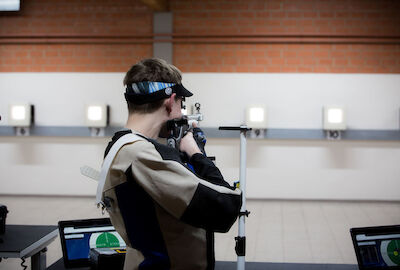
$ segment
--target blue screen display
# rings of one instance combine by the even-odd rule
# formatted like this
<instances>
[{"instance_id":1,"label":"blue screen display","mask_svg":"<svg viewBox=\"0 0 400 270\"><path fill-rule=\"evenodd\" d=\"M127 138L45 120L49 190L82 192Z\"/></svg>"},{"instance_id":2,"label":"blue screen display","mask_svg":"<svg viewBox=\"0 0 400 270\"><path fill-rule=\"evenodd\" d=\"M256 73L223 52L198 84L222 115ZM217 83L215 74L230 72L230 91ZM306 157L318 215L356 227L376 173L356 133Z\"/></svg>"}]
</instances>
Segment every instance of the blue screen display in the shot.
<instances>
[{"instance_id":1,"label":"blue screen display","mask_svg":"<svg viewBox=\"0 0 400 270\"><path fill-rule=\"evenodd\" d=\"M114 227L110 225L106 225L104 226L96 226L92 227L76 226L78 227L73 226L65 227L63 231L64 233L64 237L66 256L69 261L84 259L89 259L90 248L95 248L107 247L111 248L120 247L125 247L126 245L120 235L116 232Z\"/></svg>"},{"instance_id":2,"label":"blue screen display","mask_svg":"<svg viewBox=\"0 0 400 270\"><path fill-rule=\"evenodd\" d=\"M82 238L66 239L66 244L68 259L72 260L77 259L88 259L89 257L89 253L90 249L89 244L89 240L92 233L83 233L84 237Z\"/></svg>"}]
</instances>

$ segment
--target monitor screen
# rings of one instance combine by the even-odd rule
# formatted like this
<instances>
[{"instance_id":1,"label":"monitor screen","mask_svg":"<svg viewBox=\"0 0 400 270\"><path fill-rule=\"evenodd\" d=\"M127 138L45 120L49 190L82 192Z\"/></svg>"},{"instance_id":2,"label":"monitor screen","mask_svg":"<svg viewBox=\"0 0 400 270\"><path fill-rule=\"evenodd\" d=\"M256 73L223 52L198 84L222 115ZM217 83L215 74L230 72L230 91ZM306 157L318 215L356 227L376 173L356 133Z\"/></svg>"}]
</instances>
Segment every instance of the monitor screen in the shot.
<instances>
[{"instance_id":1,"label":"monitor screen","mask_svg":"<svg viewBox=\"0 0 400 270\"><path fill-rule=\"evenodd\" d=\"M68 259L78 259L89 258L89 252L91 248L116 247L125 247L126 245L122 238L115 230L113 226L105 226L103 227L88 228L74 227L68 227L64 228L66 247Z\"/></svg>"},{"instance_id":2,"label":"monitor screen","mask_svg":"<svg viewBox=\"0 0 400 270\"><path fill-rule=\"evenodd\" d=\"M400 227L393 226L389 227L385 227L365 228L365 230L359 227L357 232L353 231L353 240L359 265L361 269L400 269Z\"/></svg>"},{"instance_id":3,"label":"monitor screen","mask_svg":"<svg viewBox=\"0 0 400 270\"><path fill-rule=\"evenodd\" d=\"M125 249L126 245L124 241L111 224L110 219L94 219L90 220L62 221L59 224L60 235L63 252L64 262L66 266L87 266L89 263L89 253L91 248L116 248L121 247Z\"/></svg>"}]
</instances>

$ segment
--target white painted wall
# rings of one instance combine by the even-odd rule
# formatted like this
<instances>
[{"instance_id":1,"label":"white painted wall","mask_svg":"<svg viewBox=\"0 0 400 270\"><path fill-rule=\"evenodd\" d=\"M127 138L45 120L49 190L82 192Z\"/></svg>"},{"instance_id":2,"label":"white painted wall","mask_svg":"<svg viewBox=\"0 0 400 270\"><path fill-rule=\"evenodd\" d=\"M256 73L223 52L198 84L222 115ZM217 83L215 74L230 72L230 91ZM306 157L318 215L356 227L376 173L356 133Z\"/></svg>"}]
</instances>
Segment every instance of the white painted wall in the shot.
<instances>
[{"instance_id":1,"label":"white painted wall","mask_svg":"<svg viewBox=\"0 0 400 270\"><path fill-rule=\"evenodd\" d=\"M347 108L348 128L357 129L399 129L400 89L400 75L346 74L250 74L214 73L193 74L185 74L184 78L187 86L194 91L195 95L203 106L205 117L204 126L218 126L222 124L237 124L244 121L244 108L251 104L267 104L269 115L269 127L274 128L309 128L322 129L322 106L327 105L342 105Z\"/></svg>"},{"instance_id":2,"label":"white painted wall","mask_svg":"<svg viewBox=\"0 0 400 270\"><path fill-rule=\"evenodd\" d=\"M311 128L320 129L322 125L322 105L344 105L347 109L348 127L354 129L399 129L400 85L400 75L344 74L278 74L186 73L183 82L196 95L189 102L200 101L205 118L201 126L216 127L222 125L237 125L244 122L244 108L251 103L263 103L267 105L269 114L269 124L271 128ZM325 141L277 140L248 140L248 197L255 198L347 199L374 200L400 200L400 142L354 141L329 142ZM99 168L107 138L94 138L0 137L0 194L33 194L94 195L97 184L79 174L79 167L85 164ZM35 105L37 126L84 126L84 104L95 102L108 103L111 108L111 126L123 126L128 113L123 98L122 73L0 73L0 125L7 125L8 103L29 102ZM217 156L217 163L228 180L237 180L239 163L239 139L208 139L208 154Z\"/></svg>"}]
</instances>

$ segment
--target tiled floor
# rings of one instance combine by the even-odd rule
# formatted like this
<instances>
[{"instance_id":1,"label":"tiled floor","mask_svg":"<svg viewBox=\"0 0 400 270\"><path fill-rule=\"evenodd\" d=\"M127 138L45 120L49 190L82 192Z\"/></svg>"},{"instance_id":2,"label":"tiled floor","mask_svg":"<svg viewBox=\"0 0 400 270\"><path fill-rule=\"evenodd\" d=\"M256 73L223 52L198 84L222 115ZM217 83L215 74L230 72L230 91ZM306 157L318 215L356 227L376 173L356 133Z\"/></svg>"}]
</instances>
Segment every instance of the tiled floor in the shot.
<instances>
[{"instance_id":1,"label":"tiled floor","mask_svg":"<svg viewBox=\"0 0 400 270\"><path fill-rule=\"evenodd\" d=\"M349 232L350 227L400 224L400 202L343 202L321 201L290 201L268 200L248 200L247 207L251 214L246 223L247 249L246 260L264 262L304 262L327 263L356 263L355 257ZM7 206L10 212L7 218L7 224L56 224L60 220L90 218L101 217L101 212L94 206L94 198L78 197L42 197L0 196L0 203ZM227 234L216 234L216 260L237 260L234 251L234 238L237 234L237 223ZM47 257L48 266L63 255L62 254L58 237L48 248ZM0 270L6 270L21 269L19 259L7 259L0 262Z\"/></svg>"}]
</instances>

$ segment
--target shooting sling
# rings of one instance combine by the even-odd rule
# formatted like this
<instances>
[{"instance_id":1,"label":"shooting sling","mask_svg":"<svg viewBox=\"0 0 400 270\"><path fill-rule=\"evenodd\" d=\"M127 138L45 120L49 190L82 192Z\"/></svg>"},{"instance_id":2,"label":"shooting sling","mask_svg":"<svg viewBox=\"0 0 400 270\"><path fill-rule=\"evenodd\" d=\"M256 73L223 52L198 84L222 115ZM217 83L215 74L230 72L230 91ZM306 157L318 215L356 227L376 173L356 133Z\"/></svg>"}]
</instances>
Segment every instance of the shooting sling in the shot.
<instances>
[{"instance_id":1,"label":"shooting sling","mask_svg":"<svg viewBox=\"0 0 400 270\"><path fill-rule=\"evenodd\" d=\"M111 148L109 152L105 158L101 169L100 176L97 189L96 200L96 204L99 206L105 207L105 205L103 201L103 190L111 165L120 149L125 145L128 144L133 143L136 141L140 140L138 136L134 133L130 133L125 135L118 139L118 140Z\"/></svg>"}]
</instances>

